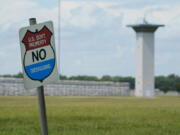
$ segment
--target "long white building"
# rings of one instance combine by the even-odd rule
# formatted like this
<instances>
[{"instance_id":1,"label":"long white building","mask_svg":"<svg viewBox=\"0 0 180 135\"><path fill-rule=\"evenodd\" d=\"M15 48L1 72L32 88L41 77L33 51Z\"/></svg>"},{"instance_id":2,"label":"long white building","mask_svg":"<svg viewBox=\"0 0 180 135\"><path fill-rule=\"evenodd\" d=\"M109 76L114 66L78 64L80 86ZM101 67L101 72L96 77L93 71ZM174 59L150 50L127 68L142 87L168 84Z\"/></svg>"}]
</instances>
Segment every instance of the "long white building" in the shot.
<instances>
[{"instance_id":1,"label":"long white building","mask_svg":"<svg viewBox=\"0 0 180 135\"><path fill-rule=\"evenodd\" d=\"M66 80L62 80L55 83L50 84L45 86L45 95L52 96L129 96L130 94L130 90L129 83L109 82L89 81L74 81ZM28 90L24 89L23 79L11 78L1 78L0 76L0 96L32 96L37 95L37 91L36 89L32 89Z\"/></svg>"}]
</instances>

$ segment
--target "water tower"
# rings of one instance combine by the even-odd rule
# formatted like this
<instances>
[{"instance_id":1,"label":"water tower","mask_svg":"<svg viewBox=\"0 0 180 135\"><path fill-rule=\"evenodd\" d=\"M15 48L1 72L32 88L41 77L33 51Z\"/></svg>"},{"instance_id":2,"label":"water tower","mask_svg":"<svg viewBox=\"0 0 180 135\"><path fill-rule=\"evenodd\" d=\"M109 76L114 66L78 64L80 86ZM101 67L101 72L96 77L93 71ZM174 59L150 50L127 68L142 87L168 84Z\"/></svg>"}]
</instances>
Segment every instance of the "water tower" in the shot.
<instances>
[{"instance_id":1,"label":"water tower","mask_svg":"<svg viewBox=\"0 0 180 135\"><path fill-rule=\"evenodd\" d=\"M155 88L154 69L154 42L155 44L154 38L154 34L156 30L160 27L163 27L164 25L153 24L149 24L145 20L143 24L139 24L129 25L127 26L133 28L133 29L136 33L136 51L135 49L136 57L136 71L135 90L135 96L142 97L153 97L154 95Z\"/></svg>"}]
</instances>

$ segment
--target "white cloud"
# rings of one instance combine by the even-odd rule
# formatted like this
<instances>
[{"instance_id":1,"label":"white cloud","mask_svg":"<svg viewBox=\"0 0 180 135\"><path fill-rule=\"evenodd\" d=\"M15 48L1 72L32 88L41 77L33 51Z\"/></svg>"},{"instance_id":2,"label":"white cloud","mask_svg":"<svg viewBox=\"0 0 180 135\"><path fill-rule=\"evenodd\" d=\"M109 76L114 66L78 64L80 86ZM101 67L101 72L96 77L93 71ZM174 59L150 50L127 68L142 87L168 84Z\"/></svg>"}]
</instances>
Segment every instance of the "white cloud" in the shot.
<instances>
[{"instance_id":1,"label":"white cloud","mask_svg":"<svg viewBox=\"0 0 180 135\"><path fill-rule=\"evenodd\" d=\"M180 13L179 5L176 4L166 5L165 4L161 6L157 5L158 6L148 6L141 8L135 8L129 9L131 8L121 7L121 6L120 2L93 2L95 1L89 2L85 2L79 1L81 2L71 1L63 1L61 4L61 12L63 24L64 27L67 24L73 25L81 27L89 26L90 27L97 24L98 20L94 17L99 13L94 13L95 8L99 8L106 13L107 16L113 16L115 17L124 15L123 16L123 25L125 25L133 23L138 23L142 22L144 15L151 22L169 24L179 23L180 17L178 17ZM73 12L78 10L80 11L75 14L73 14ZM116 6L116 8L112 7Z\"/></svg>"},{"instance_id":2,"label":"white cloud","mask_svg":"<svg viewBox=\"0 0 180 135\"><path fill-rule=\"evenodd\" d=\"M120 2L94 1L87 2L79 1L61 1L61 27L69 27L73 26L83 28L90 28L94 26L99 25L98 20L104 17L108 22L108 18L111 19L117 17L123 17L122 22L123 26L134 23L138 22L142 22L142 18L146 15L147 20L151 22L163 23L172 27L176 27L175 25L180 22L180 12L179 5L175 5L171 4L171 6L167 5L159 6L149 6L142 8L135 8L129 9L131 8L121 7ZM15 0L17 1L10 0L6 0L1 3L1 8L0 17L3 18L0 22L0 29L6 30L12 25L17 23L23 25L26 23L25 20L31 17L37 17L38 21L42 21L50 19L54 21L57 27L58 13L58 7L50 8L41 7L39 4L34 1L28 0ZM105 14L100 14L99 11L103 12ZM96 12L97 8L99 10Z\"/></svg>"},{"instance_id":3,"label":"white cloud","mask_svg":"<svg viewBox=\"0 0 180 135\"><path fill-rule=\"evenodd\" d=\"M50 8L41 7L39 4L34 1L28 0L6 0L2 2L1 3L1 7L0 18L2 18L0 22L0 29L5 31L6 30L12 26L15 27L23 26L28 25L28 19L32 17L36 17L38 22L44 21L47 20L53 20L57 25L58 15L58 7Z\"/></svg>"},{"instance_id":4,"label":"white cloud","mask_svg":"<svg viewBox=\"0 0 180 135\"><path fill-rule=\"evenodd\" d=\"M98 8L107 13L108 15L108 8L110 8L110 6L113 6L118 4L115 2L93 2L95 1L89 2L82 2L68 1L65 1L61 2L61 12L62 26L64 27L68 27L70 25L77 27L79 27L86 28L91 27L97 24L99 19L104 16L97 16L100 18L96 18L96 14L98 14L98 11L97 13L93 12Z\"/></svg>"},{"instance_id":5,"label":"white cloud","mask_svg":"<svg viewBox=\"0 0 180 135\"><path fill-rule=\"evenodd\" d=\"M28 0L17 0L15 1L11 0L8 0L1 2L1 8L0 17L1 19L0 24L0 28L6 30L11 26L22 21L22 17L23 19L29 11L30 13L32 9L37 6L36 3L32 2Z\"/></svg>"},{"instance_id":6,"label":"white cloud","mask_svg":"<svg viewBox=\"0 0 180 135\"><path fill-rule=\"evenodd\" d=\"M37 17L37 21L39 22L51 19L55 22L57 22L57 7L53 8L52 9L52 10L39 6L37 3L30 0L6 0L1 2L0 9L1 9L0 16L1 20L0 21L0 32L1 30L0 37L0 42L1 40L0 49L0 61L4 61L2 66L1 64L1 69L0 74L9 73L16 73L20 71L21 71L22 67L20 63L21 63L20 56L19 37L18 32L20 28L29 25L28 19L32 17Z\"/></svg>"}]
</instances>

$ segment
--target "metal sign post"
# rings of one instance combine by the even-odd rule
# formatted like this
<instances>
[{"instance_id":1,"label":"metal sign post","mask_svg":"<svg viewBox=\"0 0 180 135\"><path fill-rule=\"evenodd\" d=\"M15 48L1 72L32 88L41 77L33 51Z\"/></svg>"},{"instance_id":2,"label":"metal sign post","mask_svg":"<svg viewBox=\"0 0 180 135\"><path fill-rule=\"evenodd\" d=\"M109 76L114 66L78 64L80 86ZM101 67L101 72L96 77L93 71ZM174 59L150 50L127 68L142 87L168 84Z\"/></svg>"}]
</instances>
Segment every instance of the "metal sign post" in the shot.
<instances>
[{"instance_id":1,"label":"metal sign post","mask_svg":"<svg viewBox=\"0 0 180 135\"><path fill-rule=\"evenodd\" d=\"M37 88L38 97L39 109L40 121L41 131L42 135L48 135L48 127L47 120L46 111L46 107L44 93L44 86L41 86ZM36 18L30 18L29 20L29 24L31 25L35 25L36 23Z\"/></svg>"},{"instance_id":2,"label":"metal sign post","mask_svg":"<svg viewBox=\"0 0 180 135\"><path fill-rule=\"evenodd\" d=\"M38 98L39 108L40 122L42 135L48 135L48 126L46 112L46 107L44 93L44 88L45 87L41 86L37 88Z\"/></svg>"}]
</instances>

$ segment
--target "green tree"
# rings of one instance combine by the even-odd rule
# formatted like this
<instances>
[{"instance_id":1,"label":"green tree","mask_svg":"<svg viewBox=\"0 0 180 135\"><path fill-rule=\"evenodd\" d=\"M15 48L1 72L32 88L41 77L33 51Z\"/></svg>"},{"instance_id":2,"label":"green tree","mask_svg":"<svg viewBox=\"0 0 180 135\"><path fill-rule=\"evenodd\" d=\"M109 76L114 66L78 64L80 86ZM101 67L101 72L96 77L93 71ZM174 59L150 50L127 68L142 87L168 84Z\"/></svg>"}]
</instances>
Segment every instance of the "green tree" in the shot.
<instances>
[{"instance_id":1,"label":"green tree","mask_svg":"<svg viewBox=\"0 0 180 135\"><path fill-rule=\"evenodd\" d=\"M161 88L159 89L165 93L168 93L166 92L170 91L170 87L166 85L166 86L159 87Z\"/></svg>"},{"instance_id":2,"label":"green tree","mask_svg":"<svg viewBox=\"0 0 180 135\"><path fill-rule=\"evenodd\" d=\"M179 94L180 92L180 82L178 82L177 84L176 82L175 89Z\"/></svg>"},{"instance_id":3,"label":"green tree","mask_svg":"<svg viewBox=\"0 0 180 135\"><path fill-rule=\"evenodd\" d=\"M12 76L12 77L19 78L23 78L23 73L19 72L18 74Z\"/></svg>"},{"instance_id":4,"label":"green tree","mask_svg":"<svg viewBox=\"0 0 180 135\"><path fill-rule=\"evenodd\" d=\"M98 81L98 78L95 76L88 76L82 75L84 76L73 76L69 77L69 80L83 80L86 81L84 80L89 81Z\"/></svg>"},{"instance_id":5,"label":"green tree","mask_svg":"<svg viewBox=\"0 0 180 135\"><path fill-rule=\"evenodd\" d=\"M112 81L112 77L108 75L106 75L102 76L103 77L99 80L104 81Z\"/></svg>"},{"instance_id":6,"label":"green tree","mask_svg":"<svg viewBox=\"0 0 180 135\"><path fill-rule=\"evenodd\" d=\"M8 78L13 76L9 74L5 74L7 75L2 75L2 77L8 77Z\"/></svg>"},{"instance_id":7,"label":"green tree","mask_svg":"<svg viewBox=\"0 0 180 135\"><path fill-rule=\"evenodd\" d=\"M64 75L60 75L59 79L60 77L60 80L69 80L67 79L69 78Z\"/></svg>"}]
</instances>

